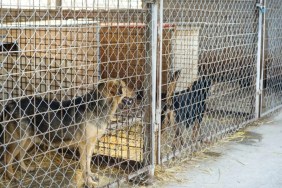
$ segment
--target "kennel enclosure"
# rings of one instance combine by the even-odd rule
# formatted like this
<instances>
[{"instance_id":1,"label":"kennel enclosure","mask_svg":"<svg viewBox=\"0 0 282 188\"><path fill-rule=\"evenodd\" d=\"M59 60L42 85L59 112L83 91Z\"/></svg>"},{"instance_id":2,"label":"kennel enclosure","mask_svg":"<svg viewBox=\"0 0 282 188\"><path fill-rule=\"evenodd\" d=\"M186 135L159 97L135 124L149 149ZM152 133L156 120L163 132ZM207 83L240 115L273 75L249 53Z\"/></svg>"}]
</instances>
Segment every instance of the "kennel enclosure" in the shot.
<instances>
[{"instance_id":1,"label":"kennel enclosure","mask_svg":"<svg viewBox=\"0 0 282 188\"><path fill-rule=\"evenodd\" d=\"M165 0L154 1L138 0L104 0L100 1L80 0L67 1L63 0L21 1L2 0L0 10L0 87L0 112L5 115L5 106L12 100L18 100L25 97L34 96L46 98L49 102L68 100L91 91L100 80L112 78L124 81L136 93L134 104L118 110L104 135L97 145L92 160L92 170L99 175L98 187L120 186L124 182L129 180L135 184L146 183L154 171L155 164L162 164L181 154L193 155L193 152L201 150L220 139L235 132L260 117L280 109L281 83L280 33L281 5L274 0L260 1L254 0L240 1L218 0L188 1L178 0L171 1ZM39 186L62 187L76 186L77 176L80 172L79 161L79 154L74 148L49 148L41 144L36 144L25 154L24 158L13 162L15 174L22 181L14 182L4 177L5 167L3 154L10 143L17 143L16 140L5 141L5 130L9 121L16 121L21 126L18 120L9 120L1 119L0 148L0 186L23 187ZM18 164L22 161L37 169L30 172L24 172ZM174 104L180 97L186 100L180 108ZM210 81L210 85L200 84L203 79ZM184 114L185 118L180 121L178 117ZM197 136L193 136L198 123ZM173 77L177 71L181 71L177 77Z\"/></svg>"}]
</instances>

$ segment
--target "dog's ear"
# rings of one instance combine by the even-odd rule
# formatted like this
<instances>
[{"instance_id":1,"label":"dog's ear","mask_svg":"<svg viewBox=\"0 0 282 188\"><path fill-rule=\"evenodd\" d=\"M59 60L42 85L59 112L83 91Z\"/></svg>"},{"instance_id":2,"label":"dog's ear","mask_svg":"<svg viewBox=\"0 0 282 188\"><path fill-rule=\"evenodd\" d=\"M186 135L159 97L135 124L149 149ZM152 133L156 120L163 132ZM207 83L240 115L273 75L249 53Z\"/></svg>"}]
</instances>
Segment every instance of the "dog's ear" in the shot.
<instances>
[{"instance_id":1,"label":"dog's ear","mask_svg":"<svg viewBox=\"0 0 282 188\"><path fill-rule=\"evenodd\" d=\"M112 81L107 81L109 82L102 82L98 84L98 90L101 92L105 93L106 95L111 94L113 96L117 95L117 88L116 84ZM109 94L106 94L107 93Z\"/></svg>"},{"instance_id":2,"label":"dog's ear","mask_svg":"<svg viewBox=\"0 0 282 188\"><path fill-rule=\"evenodd\" d=\"M175 71L170 77L170 81L169 79L168 86L167 97L172 97L174 93L176 88L177 80L178 80L180 76L181 70L179 70Z\"/></svg>"},{"instance_id":3,"label":"dog's ear","mask_svg":"<svg viewBox=\"0 0 282 188\"><path fill-rule=\"evenodd\" d=\"M122 95L123 91L122 90L123 86L122 85L119 81L109 81L105 83L99 83L98 86L98 90L109 94L112 96Z\"/></svg>"},{"instance_id":4,"label":"dog's ear","mask_svg":"<svg viewBox=\"0 0 282 188\"><path fill-rule=\"evenodd\" d=\"M122 91L123 87L123 84L121 80L119 80L115 82L112 84L110 91L111 89L111 94L115 96L118 95L122 95L123 93L123 89Z\"/></svg>"},{"instance_id":5,"label":"dog's ear","mask_svg":"<svg viewBox=\"0 0 282 188\"><path fill-rule=\"evenodd\" d=\"M119 84L118 88L117 92L118 90L118 95L122 95L123 93L122 88L123 88L121 84Z\"/></svg>"},{"instance_id":6,"label":"dog's ear","mask_svg":"<svg viewBox=\"0 0 282 188\"><path fill-rule=\"evenodd\" d=\"M105 89L106 83L102 82L100 83L98 83L98 89L99 91L103 91Z\"/></svg>"},{"instance_id":7,"label":"dog's ear","mask_svg":"<svg viewBox=\"0 0 282 188\"><path fill-rule=\"evenodd\" d=\"M169 83L176 82L180 76L181 70L180 68L179 70L178 70L173 73L171 72L170 74Z\"/></svg>"},{"instance_id":8,"label":"dog's ear","mask_svg":"<svg viewBox=\"0 0 282 188\"><path fill-rule=\"evenodd\" d=\"M115 83L111 81L109 82L107 82L107 91L113 96L115 96L117 93L117 87Z\"/></svg>"},{"instance_id":9,"label":"dog's ear","mask_svg":"<svg viewBox=\"0 0 282 188\"><path fill-rule=\"evenodd\" d=\"M114 81L112 82L108 82L107 85L107 89L109 93L113 96L121 95L122 93L122 86L118 81Z\"/></svg>"},{"instance_id":10,"label":"dog's ear","mask_svg":"<svg viewBox=\"0 0 282 188\"><path fill-rule=\"evenodd\" d=\"M180 76L181 72L181 69L180 69L176 71L175 71L173 75L173 80L176 81L177 81Z\"/></svg>"}]
</instances>

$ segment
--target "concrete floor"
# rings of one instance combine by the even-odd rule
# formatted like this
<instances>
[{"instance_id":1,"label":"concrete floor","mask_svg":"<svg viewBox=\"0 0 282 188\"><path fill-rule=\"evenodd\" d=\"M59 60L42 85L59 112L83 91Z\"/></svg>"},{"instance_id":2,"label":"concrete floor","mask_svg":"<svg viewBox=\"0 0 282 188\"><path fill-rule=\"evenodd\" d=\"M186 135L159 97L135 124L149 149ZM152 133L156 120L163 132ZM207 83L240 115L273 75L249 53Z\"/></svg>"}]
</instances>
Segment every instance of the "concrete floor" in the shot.
<instances>
[{"instance_id":1,"label":"concrete floor","mask_svg":"<svg viewBox=\"0 0 282 188\"><path fill-rule=\"evenodd\" d=\"M238 133L239 137L233 136L234 139L230 141L220 143L203 153L199 159L195 158L194 162L185 162L188 164L180 164L181 170L174 170L179 168L174 166L170 171L168 168L168 172L172 172L167 180L155 182L152 187L175 188L182 188L186 187L191 188L282 188L282 112L269 119L260 120L259 126L251 126ZM179 180L184 180L180 182Z\"/></svg>"}]
</instances>

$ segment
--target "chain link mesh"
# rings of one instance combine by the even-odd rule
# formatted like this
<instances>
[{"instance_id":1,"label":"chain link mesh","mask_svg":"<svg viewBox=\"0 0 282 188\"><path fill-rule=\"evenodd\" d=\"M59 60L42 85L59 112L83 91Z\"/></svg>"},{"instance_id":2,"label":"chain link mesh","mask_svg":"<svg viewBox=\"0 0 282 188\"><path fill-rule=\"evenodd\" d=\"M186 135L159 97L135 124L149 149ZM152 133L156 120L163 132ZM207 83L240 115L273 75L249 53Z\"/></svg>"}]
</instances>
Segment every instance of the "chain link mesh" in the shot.
<instances>
[{"instance_id":1,"label":"chain link mesh","mask_svg":"<svg viewBox=\"0 0 282 188\"><path fill-rule=\"evenodd\" d=\"M236 130L250 120L254 119L255 99L256 93L255 89L258 31L258 12L254 1L165 1L163 13L164 15L164 23L170 24L171 28L163 28L164 31L169 30L168 34L164 35L164 39L169 47L164 49L163 63L166 64L167 70L163 70L162 95L162 105L160 159L162 161L166 161L175 156L186 151L190 154L197 150L201 150L211 143L224 136Z\"/></svg>"},{"instance_id":2,"label":"chain link mesh","mask_svg":"<svg viewBox=\"0 0 282 188\"><path fill-rule=\"evenodd\" d=\"M255 0L236 1L224 0L161 0L157 1L125 0L79 0L69 1L63 0L21 1L1 0L0 11L0 66L0 121L0 187L80 187L84 185L99 187L120 186L122 182L130 180L130 186L149 183L151 173L154 169L154 163L162 163L183 153L190 155L194 152L205 148L219 139L234 132L256 118L256 98L260 94L256 92L257 78L259 10ZM280 51L281 7L277 1L269 0L266 5L263 45L262 73L263 77L262 100L262 113L265 114L281 107ZM156 20L152 13L153 9L150 5L159 5L158 13L160 17ZM157 100L156 109L152 110L154 96ZM158 36L158 43L153 42L154 36ZM157 65L156 73L152 71L153 65ZM158 93L151 93L156 85ZM152 23L158 23L156 32ZM158 44L158 53L153 51Z\"/></svg>"},{"instance_id":3,"label":"chain link mesh","mask_svg":"<svg viewBox=\"0 0 282 188\"><path fill-rule=\"evenodd\" d=\"M264 50L264 62L263 83L264 87L263 90L262 109L263 113L267 113L273 111L281 106L281 95L282 87L281 89L282 84L281 79L281 70L282 66L280 58L281 54L281 36L280 32L282 25L280 22L282 18L281 15L282 8L280 4L276 1L271 0L266 2L265 23L265 27Z\"/></svg>"},{"instance_id":4,"label":"chain link mesh","mask_svg":"<svg viewBox=\"0 0 282 188\"><path fill-rule=\"evenodd\" d=\"M149 167L146 156L150 151L144 147L145 127L144 116L146 108L150 107L148 97L141 95L152 87L143 81L150 76L150 65L147 61L146 44L150 42L146 26L150 13L146 8L141 9L142 2L138 0L102 1L49 1L45 1L1 1L1 27L0 31L1 39L1 74L0 78L1 90L1 148L0 187L78 187L84 185L101 187L110 185L148 171ZM88 168L88 158L90 158L91 166L89 171ZM93 155L88 152L94 149Z\"/></svg>"}]
</instances>

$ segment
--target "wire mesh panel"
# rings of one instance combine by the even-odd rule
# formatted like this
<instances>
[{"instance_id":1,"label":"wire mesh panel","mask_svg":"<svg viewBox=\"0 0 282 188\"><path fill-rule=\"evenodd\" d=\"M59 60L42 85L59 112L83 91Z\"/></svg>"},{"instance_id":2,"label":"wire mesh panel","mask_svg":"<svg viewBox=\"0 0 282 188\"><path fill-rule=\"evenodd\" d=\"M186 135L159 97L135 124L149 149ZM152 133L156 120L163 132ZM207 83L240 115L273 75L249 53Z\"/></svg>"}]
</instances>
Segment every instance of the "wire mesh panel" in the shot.
<instances>
[{"instance_id":1,"label":"wire mesh panel","mask_svg":"<svg viewBox=\"0 0 282 188\"><path fill-rule=\"evenodd\" d=\"M0 100L1 108L0 156L1 160L0 173L0 187L79 187L84 185L101 187L135 177L150 170L150 164L147 160L148 153L153 153L149 149L145 133L150 125L150 119L144 120L144 115L151 106L149 96L143 94L151 91L151 63L149 55L151 44L151 13L149 9L141 7L142 3L138 0L124 0L114 1L110 0L94 1L85 0L67 1L28 1L19 1L1 0L0 44L1 74L0 78L1 92Z\"/></svg>"},{"instance_id":2,"label":"wire mesh panel","mask_svg":"<svg viewBox=\"0 0 282 188\"><path fill-rule=\"evenodd\" d=\"M91 187L105 187L119 184L127 179L136 183L146 182L154 170L154 162L164 162L185 151L190 154L237 130L258 116L259 88L260 50L259 13L256 0L233 1L229 0L161 0L157 1L125 0L71 0L45 0L39 1L29 0L21 1L1 0L0 11L0 91L0 187L80 187L84 185ZM263 112L266 113L281 106L280 51L280 18L281 6L275 0L269 0L266 5L265 28L263 70ZM154 135L158 129L158 138Z\"/></svg>"},{"instance_id":3,"label":"wire mesh panel","mask_svg":"<svg viewBox=\"0 0 282 188\"><path fill-rule=\"evenodd\" d=\"M281 21L282 17L281 15L282 7L280 3L276 1L268 0L265 5L267 10L265 13L265 29L264 48L265 46L264 54L265 60L264 58L263 73L264 77L263 79L264 83L262 105L262 109L263 113L267 113L272 111L278 108L282 103L281 99L282 93L282 72L281 74L282 69L281 52L282 48L281 39L281 30L282 26Z\"/></svg>"},{"instance_id":4,"label":"wire mesh panel","mask_svg":"<svg viewBox=\"0 0 282 188\"><path fill-rule=\"evenodd\" d=\"M256 6L256 1L236 1L222 0L216 1L212 0L196 1L189 0L185 1L180 0L174 1L169 1L163 0L163 23L172 25L169 33L163 34L168 36L162 39L168 44L166 48L162 48L163 52L162 59L170 59L166 63L167 69L163 69L162 79L161 88L162 107L160 137L160 158L161 162L165 161L178 154L184 151L191 153L196 150L201 149L217 139L227 135L227 134L236 130L255 117L255 98L257 49L258 29L258 12Z\"/></svg>"}]
</instances>

